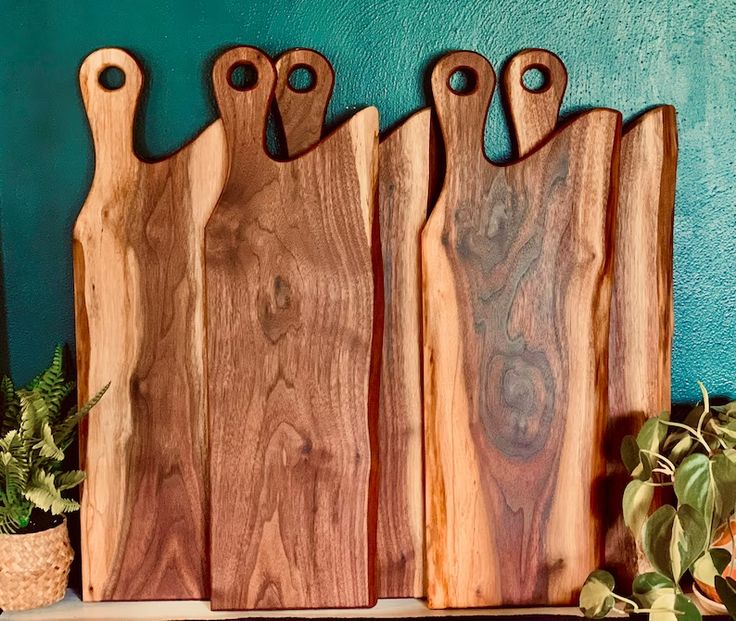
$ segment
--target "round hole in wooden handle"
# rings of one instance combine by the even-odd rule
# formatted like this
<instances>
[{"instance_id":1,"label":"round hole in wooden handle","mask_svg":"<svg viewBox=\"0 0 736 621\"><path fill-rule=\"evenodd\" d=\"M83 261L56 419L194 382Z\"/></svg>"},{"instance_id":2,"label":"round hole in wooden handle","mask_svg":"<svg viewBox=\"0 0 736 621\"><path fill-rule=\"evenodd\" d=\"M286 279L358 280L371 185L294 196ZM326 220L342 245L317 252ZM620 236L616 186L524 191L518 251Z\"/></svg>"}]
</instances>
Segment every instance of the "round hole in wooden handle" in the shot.
<instances>
[{"instance_id":1,"label":"round hole in wooden handle","mask_svg":"<svg viewBox=\"0 0 736 621\"><path fill-rule=\"evenodd\" d=\"M469 51L460 51L447 54L438 60L432 72L431 81L434 105L441 128L447 154L448 169L452 163L452 152L464 154L471 150L485 157L483 143L485 123L495 84L495 74L489 61L480 54ZM454 80L460 76L464 76L464 84L456 84Z\"/></svg>"},{"instance_id":2,"label":"round hole in wooden handle","mask_svg":"<svg viewBox=\"0 0 736 621\"><path fill-rule=\"evenodd\" d=\"M527 49L518 53L507 63L503 73L503 89L519 156L523 157L536 147L550 135L557 125L559 114L567 83L567 72L562 60L550 51L539 49ZM532 88L525 83L527 73L536 70L541 74L543 82L539 88Z\"/></svg>"},{"instance_id":3,"label":"round hole in wooden handle","mask_svg":"<svg viewBox=\"0 0 736 621\"><path fill-rule=\"evenodd\" d=\"M295 48L280 55L275 63L277 72L276 99L285 137L288 154L293 157L315 145L321 137L326 111L334 86L334 71L332 66L324 56L311 49ZM305 88L296 88L292 83L292 78L297 70L307 70L311 76L311 83Z\"/></svg>"},{"instance_id":4,"label":"round hole in wooden handle","mask_svg":"<svg viewBox=\"0 0 736 621\"><path fill-rule=\"evenodd\" d=\"M265 144L265 133L269 105L273 94L276 78L275 68L269 57L258 48L247 46L238 46L228 50L219 56L214 65L212 75L214 91L231 150L239 143L250 142Z\"/></svg>"},{"instance_id":5,"label":"round hole in wooden handle","mask_svg":"<svg viewBox=\"0 0 736 621\"><path fill-rule=\"evenodd\" d=\"M135 114L143 83L143 73L140 66L134 57L125 50L118 48L102 48L89 54L82 63L79 73L80 89L92 132L97 162L110 157L133 155L133 135ZM105 74L109 71L117 71L121 81L120 85L112 86L105 82Z\"/></svg>"}]
</instances>

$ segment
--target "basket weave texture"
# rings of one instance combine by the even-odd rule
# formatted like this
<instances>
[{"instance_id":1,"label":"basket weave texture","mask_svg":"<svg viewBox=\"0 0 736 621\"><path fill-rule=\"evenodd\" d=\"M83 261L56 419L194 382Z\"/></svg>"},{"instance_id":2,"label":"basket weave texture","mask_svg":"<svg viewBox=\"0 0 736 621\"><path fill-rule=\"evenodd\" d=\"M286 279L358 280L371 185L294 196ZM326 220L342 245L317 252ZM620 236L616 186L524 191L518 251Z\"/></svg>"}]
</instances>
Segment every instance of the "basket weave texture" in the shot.
<instances>
[{"instance_id":1,"label":"basket weave texture","mask_svg":"<svg viewBox=\"0 0 736 621\"><path fill-rule=\"evenodd\" d=\"M42 532L27 534L0 535L0 609L11 611L26 610L50 605L63 599L67 586L69 570L73 557L73 551L70 544L66 520L62 524Z\"/></svg>"}]
</instances>

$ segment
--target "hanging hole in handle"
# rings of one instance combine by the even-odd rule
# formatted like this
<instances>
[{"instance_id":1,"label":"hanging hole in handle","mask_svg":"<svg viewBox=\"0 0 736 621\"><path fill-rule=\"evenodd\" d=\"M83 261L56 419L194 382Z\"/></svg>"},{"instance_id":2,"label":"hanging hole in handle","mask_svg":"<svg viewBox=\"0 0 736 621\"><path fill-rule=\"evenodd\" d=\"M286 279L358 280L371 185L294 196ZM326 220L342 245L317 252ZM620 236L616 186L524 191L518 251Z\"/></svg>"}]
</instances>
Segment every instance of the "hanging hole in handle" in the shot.
<instances>
[{"instance_id":1,"label":"hanging hole in handle","mask_svg":"<svg viewBox=\"0 0 736 621\"><path fill-rule=\"evenodd\" d=\"M102 68L98 75L98 82L105 91L116 91L124 86L126 79L124 71L120 68L113 65Z\"/></svg>"},{"instance_id":2,"label":"hanging hole in handle","mask_svg":"<svg viewBox=\"0 0 736 621\"><path fill-rule=\"evenodd\" d=\"M313 68L304 64L295 65L290 71L287 81L290 90L300 93L306 93L312 91L317 85L317 75Z\"/></svg>"},{"instance_id":3,"label":"hanging hole in handle","mask_svg":"<svg viewBox=\"0 0 736 621\"><path fill-rule=\"evenodd\" d=\"M527 92L540 94L547 91L551 85L551 76L548 68L542 65L537 64L528 66L521 74L521 85Z\"/></svg>"},{"instance_id":4,"label":"hanging hole in handle","mask_svg":"<svg viewBox=\"0 0 736 621\"><path fill-rule=\"evenodd\" d=\"M464 66L456 68L451 72L447 83L448 87L454 94L462 96L470 95L476 91L478 87L478 75L474 68Z\"/></svg>"},{"instance_id":5,"label":"hanging hole in handle","mask_svg":"<svg viewBox=\"0 0 736 621\"><path fill-rule=\"evenodd\" d=\"M240 91L248 91L256 87L258 80L258 71L254 63L247 62L238 62L232 65L228 71L227 76L229 85L234 89Z\"/></svg>"}]
</instances>

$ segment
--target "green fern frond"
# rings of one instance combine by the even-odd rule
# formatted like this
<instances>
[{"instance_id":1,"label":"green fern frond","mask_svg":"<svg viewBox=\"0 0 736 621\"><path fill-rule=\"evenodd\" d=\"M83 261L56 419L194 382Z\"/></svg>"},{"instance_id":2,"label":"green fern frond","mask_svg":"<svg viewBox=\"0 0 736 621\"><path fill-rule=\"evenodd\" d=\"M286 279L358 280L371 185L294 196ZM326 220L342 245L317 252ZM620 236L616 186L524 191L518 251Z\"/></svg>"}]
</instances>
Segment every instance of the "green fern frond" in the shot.
<instances>
[{"instance_id":1,"label":"green fern frond","mask_svg":"<svg viewBox=\"0 0 736 621\"><path fill-rule=\"evenodd\" d=\"M54 437L57 445L64 448L70 439L77 426L100 400L110 386L109 382L85 404L79 410L72 408L66 418L59 427Z\"/></svg>"},{"instance_id":2,"label":"green fern frond","mask_svg":"<svg viewBox=\"0 0 736 621\"><path fill-rule=\"evenodd\" d=\"M47 457L59 461L64 460L64 453L55 443L49 422L45 422L42 427L42 437L32 448L40 450L40 456Z\"/></svg>"},{"instance_id":3,"label":"green fern frond","mask_svg":"<svg viewBox=\"0 0 736 621\"><path fill-rule=\"evenodd\" d=\"M50 511L54 515L79 510L79 505L76 501L62 497L59 490L56 487L53 474L47 473L43 470L39 470L35 473L31 483L26 490L24 496L36 506L46 511Z\"/></svg>"},{"instance_id":4,"label":"green fern frond","mask_svg":"<svg viewBox=\"0 0 736 621\"><path fill-rule=\"evenodd\" d=\"M64 491L75 487L85 480L86 476L85 472L80 470L72 470L60 474L56 476L56 486L59 491Z\"/></svg>"},{"instance_id":5,"label":"green fern frond","mask_svg":"<svg viewBox=\"0 0 736 621\"><path fill-rule=\"evenodd\" d=\"M79 485L86 477L82 470L61 471L64 452L73 440L77 425L101 399L109 384L79 409L73 408L67 412L62 412L64 400L74 389L75 383L64 380L63 349L57 346L50 367L22 389L17 389L8 377L0 378L0 398L2 405L0 412L0 534L17 532L27 525L34 507L56 514L77 510L80 506L77 502L62 495L64 491Z\"/></svg>"},{"instance_id":6,"label":"green fern frond","mask_svg":"<svg viewBox=\"0 0 736 621\"><path fill-rule=\"evenodd\" d=\"M0 433L4 434L9 430L17 428L20 422L20 404L12 380L7 376L3 376L0 382L0 398L2 401L2 425L0 425Z\"/></svg>"}]
</instances>

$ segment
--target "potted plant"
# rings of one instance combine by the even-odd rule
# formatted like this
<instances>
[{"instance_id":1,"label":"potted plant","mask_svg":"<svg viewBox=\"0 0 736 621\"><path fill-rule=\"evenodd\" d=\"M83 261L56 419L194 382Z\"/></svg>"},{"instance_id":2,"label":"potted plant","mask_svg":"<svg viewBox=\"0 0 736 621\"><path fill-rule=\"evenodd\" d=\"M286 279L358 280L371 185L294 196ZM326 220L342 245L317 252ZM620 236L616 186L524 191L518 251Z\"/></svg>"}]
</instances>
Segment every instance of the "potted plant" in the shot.
<instances>
[{"instance_id":1,"label":"potted plant","mask_svg":"<svg viewBox=\"0 0 736 621\"><path fill-rule=\"evenodd\" d=\"M80 505L64 493L80 484L85 475L81 470L63 470L62 465L67 449L73 441L79 423L104 394L107 385L82 407L66 410L63 404L74 388L74 383L65 380L62 347L57 346L51 366L23 388L16 389L9 377L3 377L0 383L0 399L2 406L0 421L0 553L0 610L24 610L52 604L64 597L73 553L70 545L64 513L77 510Z\"/></svg>"},{"instance_id":2,"label":"potted plant","mask_svg":"<svg viewBox=\"0 0 736 621\"><path fill-rule=\"evenodd\" d=\"M736 500L736 401L723 406L711 406L705 386L699 383L704 399L681 420L672 420L667 412L646 421L636 437L628 436L622 441L621 457L632 478L623 494L623 518L653 570L637 575L632 586L633 594L627 598L614 593L614 577L606 571L595 571L588 577L581 591L580 607L586 617L599 619L617 605L628 612L649 613L651 621L693 621L701 618L700 611L683 589L682 583L688 572L694 579L698 597L711 612L722 602L736 620L736 582L730 576L736 573L733 566ZM651 510L655 488L673 489L673 502Z\"/></svg>"}]
</instances>

